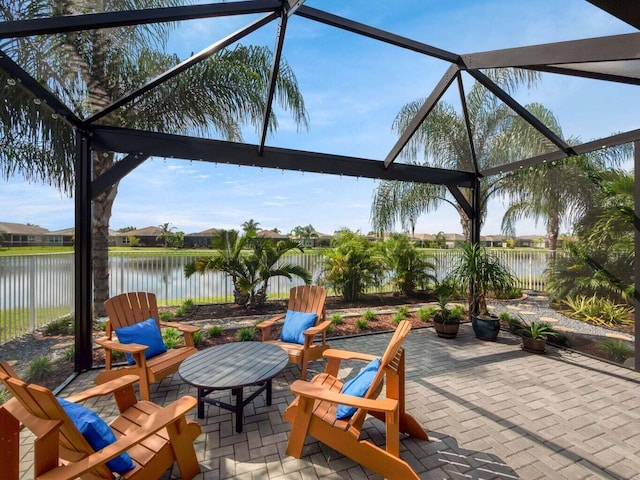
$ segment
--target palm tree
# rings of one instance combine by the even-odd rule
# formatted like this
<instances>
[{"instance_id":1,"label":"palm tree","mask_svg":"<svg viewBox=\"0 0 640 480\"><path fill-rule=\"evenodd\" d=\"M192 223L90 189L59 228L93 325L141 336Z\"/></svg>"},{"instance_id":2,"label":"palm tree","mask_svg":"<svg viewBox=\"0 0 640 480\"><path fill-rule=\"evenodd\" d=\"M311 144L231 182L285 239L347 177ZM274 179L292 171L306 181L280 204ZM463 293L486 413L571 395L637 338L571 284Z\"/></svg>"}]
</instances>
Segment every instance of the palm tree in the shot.
<instances>
[{"instance_id":1,"label":"palm tree","mask_svg":"<svg viewBox=\"0 0 640 480\"><path fill-rule=\"evenodd\" d=\"M473 144L480 169L503 164L511 158L523 158L525 150L530 156L548 150L550 142L530 126L514 128L518 115L500 101L480 84L475 83L465 98L473 133ZM433 109L403 150L402 155L411 163L419 163L435 167L468 171L474 170L464 116L448 103L440 102ZM398 221L403 227L414 224L419 215L436 210L443 202L452 205L458 212L465 237L470 240L471 221L444 186L404 182L382 181L375 191L371 211L371 220L375 230L379 232L391 230ZM503 69L490 72L489 76L506 91L510 91L523 84L531 86L539 79L539 73L516 70ZM394 131L402 133L419 111L425 100L416 100L402 107L393 124ZM500 190L500 176L494 180L481 182L480 204L481 224L484 219L488 199ZM470 191L463 191L468 201Z\"/></svg>"},{"instance_id":2,"label":"palm tree","mask_svg":"<svg viewBox=\"0 0 640 480\"><path fill-rule=\"evenodd\" d=\"M165 250L171 242L174 236L173 230L175 230L175 227L169 227L170 223L165 223L159 226L161 230L156 239L163 242Z\"/></svg>"},{"instance_id":3,"label":"palm tree","mask_svg":"<svg viewBox=\"0 0 640 480\"><path fill-rule=\"evenodd\" d=\"M263 305L266 300L266 295L269 279L278 276L283 276L291 280L295 276L299 277L308 285L311 281L311 274L301 266L281 261L282 257L291 250L297 249L302 251L302 247L296 242L290 240L275 242L271 239L254 237L249 234L241 235L235 230L226 231L222 230L212 240L213 248L219 251L213 256L201 257L186 265L184 269L187 278L196 273L204 274L208 271L221 271L230 276L234 287L234 302L246 307ZM252 248L252 252L242 252L247 247Z\"/></svg>"},{"instance_id":4,"label":"palm tree","mask_svg":"<svg viewBox=\"0 0 640 480\"><path fill-rule=\"evenodd\" d=\"M561 223L571 224L583 215L591 200L596 195L597 187L592 178L593 172L611 166L618 166L631 155L630 145L624 145L569 158L559 162L544 163L514 172L503 179L501 190L509 200L509 205L502 219L502 230L505 235L515 236L515 225L517 221L526 218L543 221L546 227L550 251L556 251ZM530 107L532 112L558 134L562 131L551 113L543 107L537 104ZM580 143L570 139L568 143ZM516 123L523 122L520 118Z\"/></svg>"},{"instance_id":5,"label":"palm tree","mask_svg":"<svg viewBox=\"0 0 640 480\"><path fill-rule=\"evenodd\" d=\"M312 238L316 238L319 236L316 232L314 227L310 224L306 226L297 226L292 230L291 235L295 238L302 241L302 243L306 245L308 241Z\"/></svg>"},{"instance_id":6,"label":"palm tree","mask_svg":"<svg viewBox=\"0 0 640 480\"><path fill-rule=\"evenodd\" d=\"M251 234L250 233L254 234L258 231L259 222L257 222L252 219L249 220L244 222L243 222L241 226L243 231L247 234Z\"/></svg>"},{"instance_id":7,"label":"palm tree","mask_svg":"<svg viewBox=\"0 0 640 480\"><path fill-rule=\"evenodd\" d=\"M162 23L139 26L132 26L17 39L3 45L3 49L70 105L78 115L85 117L100 110L121 96L179 63L179 57L164 52L172 24ZM244 122L260 128L265 105L264 100L272 63L272 54L266 47L238 46L220 52L190 68L190 75L179 75L102 119L103 123L163 132L201 134L217 131L228 140L241 140L241 130ZM37 112L36 105L24 94L20 93L0 103L0 126L9 148L0 148L0 160L4 175L23 174L27 180L50 182L69 192L73 181L74 136L69 126L45 112ZM183 4L178 0L162 0L93 2L41 0L35 1L17 0L6 4L0 11L0 19L11 20L137 8L169 7ZM93 200L93 237L94 311L97 316L105 315L103 303L108 297L108 228L118 185L115 184ZM277 78L276 99L282 109L292 112L296 124L307 126L307 115L293 70L283 61ZM108 170L118 159L112 151L93 155L93 171L96 178ZM277 126L277 118L272 113L268 127L272 133ZM8 78L0 74L3 86Z\"/></svg>"}]
</instances>

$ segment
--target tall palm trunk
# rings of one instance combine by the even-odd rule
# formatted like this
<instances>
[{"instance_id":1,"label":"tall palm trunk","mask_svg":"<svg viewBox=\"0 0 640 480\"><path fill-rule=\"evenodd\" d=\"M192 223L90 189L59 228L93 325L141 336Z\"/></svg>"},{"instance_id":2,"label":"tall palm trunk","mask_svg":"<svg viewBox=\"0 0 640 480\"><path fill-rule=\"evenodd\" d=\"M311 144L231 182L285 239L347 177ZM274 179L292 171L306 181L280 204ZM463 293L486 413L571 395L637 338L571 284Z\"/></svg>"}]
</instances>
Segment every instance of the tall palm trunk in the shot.
<instances>
[{"instance_id":1,"label":"tall palm trunk","mask_svg":"<svg viewBox=\"0 0 640 480\"><path fill-rule=\"evenodd\" d=\"M108 248L109 234L109 226L113 205L117 192L117 183L93 200L93 223L92 227L93 237L93 249L92 253L93 267L93 285L94 317L106 317L106 312L103 302L109 298L109 268L108 264L109 258ZM114 154L110 153L105 156L98 153L93 154L94 178L105 172L113 163Z\"/></svg>"}]
</instances>

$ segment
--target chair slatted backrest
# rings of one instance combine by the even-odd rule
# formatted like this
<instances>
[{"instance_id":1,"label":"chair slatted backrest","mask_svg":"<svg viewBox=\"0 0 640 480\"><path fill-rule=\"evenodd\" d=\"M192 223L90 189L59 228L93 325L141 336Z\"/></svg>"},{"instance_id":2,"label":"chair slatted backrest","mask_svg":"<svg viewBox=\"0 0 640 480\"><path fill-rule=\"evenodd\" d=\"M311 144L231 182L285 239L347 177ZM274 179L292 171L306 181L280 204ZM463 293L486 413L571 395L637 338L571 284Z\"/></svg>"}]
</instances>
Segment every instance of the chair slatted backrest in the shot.
<instances>
[{"instance_id":1,"label":"chair slatted backrest","mask_svg":"<svg viewBox=\"0 0 640 480\"><path fill-rule=\"evenodd\" d=\"M316 285L302 285L304 286L293 287L290 291L288 309L308 313L316 313L317 315L316 323L323 321L325 317L325 304L327 293L325 289Z\"/></svg>"},{"instance_id":2,"label":"chair slatted backrest","mask_svg":"<svg viewBox=\"0 0 640 480\"><path fill-rule=\"evenodd\" d=\"M104 305L109 318L107 334L112 335L110 330L129 326L146 320L153 317L160 328L156 294L147 292L130 292L118 295L105 301Z\"/></svg>"},{"instance_id":3,"label":"chair slatted backrest","mask_svg":"<svg viewBox=\"0 0 640 480\"><path fill-rule=\"evenodd\" d=\"M47 388L32 384L28 385L20 379L8 376L4 371L0 371L0 380L31 416L37 420L30 419L23 423L34 426L38 419L45 420L55 420L60 421L59 436L60 456L64 459L71 461L76 461L89 455L94 452L92 448L70 419L51 391ZM102 477L113 478L110 470L105 466L96 468L95 473Z\"/></svg>"},{"instance_id":4,"label":"chair slatted backrest","mask_svg":"<svg viewBox=\"0 0 640 480\"><path fill-rule=\"evenodd\" d=\"M402 359L403 353L402 344L412 328L411 323L407 320L403 320L398 325L381 359L380 367L375 377L364 398L371 399L377 398L382 389L385 375L394 376L398 376L398 371L402 364ZM358 431L361 429L366 417L367 411L362 409L358 409L351 418L346 427L351 427Z\"/></svg>"}]
</instances>

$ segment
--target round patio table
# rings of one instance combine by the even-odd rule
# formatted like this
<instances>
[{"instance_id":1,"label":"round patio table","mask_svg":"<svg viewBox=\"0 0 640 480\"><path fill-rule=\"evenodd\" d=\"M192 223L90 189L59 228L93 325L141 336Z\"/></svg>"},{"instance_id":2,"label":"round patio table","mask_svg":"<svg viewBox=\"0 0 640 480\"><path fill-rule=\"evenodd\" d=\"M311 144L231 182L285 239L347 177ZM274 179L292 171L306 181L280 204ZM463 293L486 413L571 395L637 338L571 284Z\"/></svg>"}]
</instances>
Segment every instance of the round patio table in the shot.
<instances>
[{"instance_id":1,"label":"round patio table","mask_svg":"<svg viewBox=\"0 0 640 480\"><path fill-rule=\"evenodd\" d=\"M236 432L241 432L243 423L243 408L266 389L266 405L272 405L272 379L280 373L288 365L288 355L279 347L258 342L233 342L208 348L199 352L185 360L179 368L179 375L186 382L196 387L198 392L198 418L204 418L204 401L236 413ZM230 390L235 398L235 405L207 396L215 390ZM247 398L243 399L243 388L258 385L258 389Z\"/></svg>"}]
</instances>

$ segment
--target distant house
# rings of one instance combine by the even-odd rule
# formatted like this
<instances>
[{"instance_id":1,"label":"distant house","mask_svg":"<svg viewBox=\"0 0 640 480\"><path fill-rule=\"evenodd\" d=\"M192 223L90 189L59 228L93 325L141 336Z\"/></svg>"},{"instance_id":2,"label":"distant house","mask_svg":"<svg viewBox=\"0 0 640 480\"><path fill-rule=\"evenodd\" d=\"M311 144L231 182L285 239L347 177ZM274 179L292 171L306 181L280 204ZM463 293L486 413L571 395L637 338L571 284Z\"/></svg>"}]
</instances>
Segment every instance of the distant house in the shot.
<instances>
[{"instance_id":1,"label":"distant house","mask_svg":"<svg viewBox=\"0 0 640 480\"><path fill-rule=\"evenodd\" d=\"M259 238L269 238L274 240L275 241L285 240L289 238L288 235L280 233L270 230L261 230L256 233L256 237Z\"/></svg>"},{"instance_id":2,"label":"distant house","mask_svg":"<svg viewBox=\"0 0 640 480\"><path fill-rule=\"evenodd\" d=\"M548 247L547 236L535 235L516 236L516 245L514 246L521 247L544 248Z\"/></svg>"},{"instance_id":3,"label":"distant house","mask_svg":"<svg viewBox=\"0 0 640 480\"><path fill-rule=\"evenodd\" d=\"M42 246L47 244L45 236L49 230L33 225L27 225L16 223L4 222L0 222L0 245L7 247L20 246Z\"/></svg>"},{"instance_id":4,"label":"distant house","mask_svg":"<svg viewBox=\"0 0 640 480\"><path fill-rule=\"evenodd\" d=\"M223 230L216 228L211 228L200 232L185 234L184 239L184 246L187 248L210 248L212 244L212 239L219 234Z\"/></svg>"},{"instance_id":5,"label":"distant house","mask_svg":"<svg viewBox=\"0 0 640 480\"><path fill-rule=\"evenodd\" d=\"M48 231L45 235L46 240L48 245L63 246L73 246L74 242L75 228L68 228L63 230L53 231Z\"/></svg>"},{"instance_id":6,"label":"distant house","mask_svg":"<svg viewBox=\"0 0 640 480\"><path fill-rule=\"evenodd\" d=\"M138 239L138 246L145 247L149 247L162 246L162 242L156 238L162 233L162 229L156 225L125 232L114 232L113 237L115 246L130 246L130 237L134 237Z\"/></svg>"},{"instance_id":7,"label":"distant house","mask_svg":"<svg viewBox=\"0 0 640 480\"><path fill-rule=\"evenodd\" d=\"M488 235L480 237L480 245L488 247L507 247L507 239L509 238L502 235Z\"/></svg>"},{"instance_id":8,"label":"distant house","mask_svg":"<svg viewBox=\"0 0 640 480\"><path fill-rule=\"evenodd\" d=\"M457 247L458 243L463 242L466 240L465 236L461 234L453 233L445 233L446 245L447 248L453 248Z\"/></svg>"}]
</instances>

